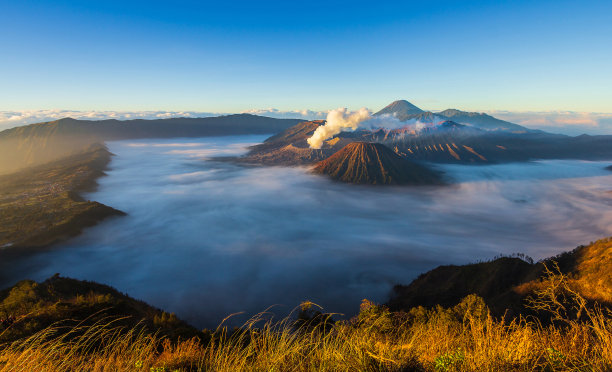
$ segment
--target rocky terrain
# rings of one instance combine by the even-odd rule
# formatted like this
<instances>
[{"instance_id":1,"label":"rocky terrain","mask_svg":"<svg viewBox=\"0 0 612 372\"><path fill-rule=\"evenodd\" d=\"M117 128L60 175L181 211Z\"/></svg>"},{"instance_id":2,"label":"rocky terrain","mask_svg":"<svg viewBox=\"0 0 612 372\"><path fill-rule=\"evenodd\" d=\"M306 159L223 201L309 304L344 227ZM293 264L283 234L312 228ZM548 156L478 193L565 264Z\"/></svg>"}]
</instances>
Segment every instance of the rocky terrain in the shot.
<instances>
[{"instance_id":1,"label":"rocky terrain","mask_svg":"<svg viewBox=\"0 0 612 372\"><path fill-rule=\"evenodd\" d=\"M268 165L283 165L287 166L312 164L327 158L351 142L374 142L384 144L400 156L410 160L439 163L480 164L526 161L538 159L572 159L595 160L608 159L612 157L612 136L592 136L584 135L573 137L532 130L479 113L466 112L451 109L438 113L426 112L406 101L396 101L374 115L392 115L406 122L406 126L392 129L374 129L370 130L359 128L354 131L345 131L324 142L321 149L311 149L306 141L324 121L310 121L300 123L254 147L239 161Z\"/></svg>"},{"instance_id":2,"label":"rocky terrain","mask_svg":"<svg viewBox=\"0 0 612 372\"><path fill-rule=\"evenodd\" d=\"M439 184L443 182L439 175L423 166L414 163L400 156L382 144L363 142L351 142L328 158L316 164L313 172L326 175L335 180L349 183L360 184L385 185L407 185Z\"/></svg>"}]
</instances>

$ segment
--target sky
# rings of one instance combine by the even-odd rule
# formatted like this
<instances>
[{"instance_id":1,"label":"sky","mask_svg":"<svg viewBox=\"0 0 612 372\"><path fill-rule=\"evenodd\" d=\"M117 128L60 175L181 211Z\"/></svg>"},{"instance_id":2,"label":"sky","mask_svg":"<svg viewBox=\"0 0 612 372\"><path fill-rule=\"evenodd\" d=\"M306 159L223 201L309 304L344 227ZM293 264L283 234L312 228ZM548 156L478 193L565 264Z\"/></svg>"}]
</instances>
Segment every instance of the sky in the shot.
<instances>
[{"instance_id":1,"label":"sky","mask_svg":"<svg viewBox=\"0 0 612 372\"><path fill-rule=\"evenodd\" d=\"M251 111L301 112L320 113L339 107L380 109L393 100L405 99L429 111L450 108L500 114L545 126L578 126L587 130L604 126L612 131L612 5L611 1L365 1L256 1L134 1L0 0L0 111L5 117L37 112L130 112L139 117L145 112L229 113Z\"/></svg>"}]
</instances>

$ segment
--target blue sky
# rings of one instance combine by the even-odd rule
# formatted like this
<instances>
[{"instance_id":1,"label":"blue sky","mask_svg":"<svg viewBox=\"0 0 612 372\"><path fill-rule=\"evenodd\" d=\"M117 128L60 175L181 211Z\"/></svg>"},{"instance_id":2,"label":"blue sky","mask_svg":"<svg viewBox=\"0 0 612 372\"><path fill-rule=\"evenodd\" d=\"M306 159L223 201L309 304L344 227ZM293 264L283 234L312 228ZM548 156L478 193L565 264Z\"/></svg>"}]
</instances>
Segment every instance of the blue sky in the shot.
<instances>
[{"instance_id":1,"label":"blue sky","mask_svg":"<svg viewBox=\"0 0 612 372\"><path fill-rule=\"evenodd\" d=\"M111 1L5 1L0 1L0 111L55 109L84 110L156 110L216 112L237 112L260 108L327 110L341 106L377 109L400 97L426 109L456 108L474 110L612 112L612 1L379 1L295 2Z\"/></svg>"}]
</instances>

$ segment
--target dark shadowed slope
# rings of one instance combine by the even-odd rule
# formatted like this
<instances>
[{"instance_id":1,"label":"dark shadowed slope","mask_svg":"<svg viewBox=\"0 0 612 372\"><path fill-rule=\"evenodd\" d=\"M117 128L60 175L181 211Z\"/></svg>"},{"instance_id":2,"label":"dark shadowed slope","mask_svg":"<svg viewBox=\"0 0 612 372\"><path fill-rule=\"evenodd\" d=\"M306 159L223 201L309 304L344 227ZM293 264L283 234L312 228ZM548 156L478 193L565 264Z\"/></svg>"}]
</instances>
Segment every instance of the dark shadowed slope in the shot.
<instances>
[{"instance_id":1,"label":"dark shadowed slope","mask_svg":"<svg viewBox=\"0 0 612 372\"><path fill-rule=\"evenodd\" d=\"M432 184L441 183L439 176L432 171L422 166L413 163L399 156L382 144L361 142L354 142L347 145L327 159L320 162L314 167L314 172L327 175L336 180L344 182L359 184L390 185L417 184Z\"/></svg>"},{"instance_id":2,"label":"dark shadowed slope","mask_svg":"<svg viewBox=\"0 0 612 372\"><path fill-rule=\"evenodd\" d=\"M77 152L93 143L114 140L142 138L202 137L211 136L278 133L300 122L298 119L277 119L247 114L238 114L217 117L197 118L175 118L155 120L103 120L99 121L77 120L68 118L50 122L29 125L10 129L0 132L0 174L12 172L22 167L39 164Z\"/></svg>"},{"instance_id":3,"label":"dark shadowed slope","mask_svg":"<svg viewBox=\"0 0 612 372\"><path fill-rule=\"evenodd\" d=\"M464 297L470 294L482 296L495 315L501 316L508 310L510 315L525 314L525 299L548 284L543 278L545 274L545 265L554 271L557 265L561 272L568 276L569 285L586 299L608 305L612 304L612 237L598 241L587 246L580 246L574 250L535 264L530 263L518 258L505 257L488 262L459 266L442 266L423 274L408 285L396 285L388 306L393 310L407 310L416 306L432 307L437 305L452 306L456 304Z\"/></svg>"},{"instance_id":4,"label":"dark shadowed slope","mask_svg":"<svg viewBox=\"0 0 612 372\"><path fill-rule=\"evenodd\" d=\"M110 161L111 155L104 145L95 144L83 152L39 166L28 168L12 174L0 177L0 248L42 247L78 234L86 227L94 225L101 220L110 216L123 215L124 213L97 202L84 200L78 195L78 191L91 190L96 184L96 179L104 174L104 170Z\"/></svg>"},{"instance_id":5,"label":"dark shadowed slope","mask_svg":"<svg viewBox=\"0 0 612 372\"><path fill-rule=\"evenodd\" d=\"M108 286L92 282L63 278L57 275L40 283L29 280L24 280L9 288L0 291L0 344L28 336L51 325L56 325L58 333L66 332L71 328L59 328L59 326L73 327L80 323L82 325L91 325L97 322L107 323L114 319L113 327L123 326L128 328L138 328L146 334L157 334L174 338L187 338L203 334L179 319L173 314L168 314L141 301L136 300Z\"/></svg>"}]
</instances>

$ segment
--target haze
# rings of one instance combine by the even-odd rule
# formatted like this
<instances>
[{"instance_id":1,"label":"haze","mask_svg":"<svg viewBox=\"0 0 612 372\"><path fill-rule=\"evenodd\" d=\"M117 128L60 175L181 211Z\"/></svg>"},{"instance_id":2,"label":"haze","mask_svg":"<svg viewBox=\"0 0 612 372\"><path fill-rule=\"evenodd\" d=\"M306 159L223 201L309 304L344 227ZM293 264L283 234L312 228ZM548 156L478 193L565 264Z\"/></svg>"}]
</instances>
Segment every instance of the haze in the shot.
<instances>
[{"instance_id":1,"label":"haze","mask_svg":"<svg viewBox=\"0 0 612 372\"><path fill-rule=\"evenodd\" d=\"M442 187L392 188L363 187L339 184L309 173L307 168L243 167L227 162L215 161L215 157L244 153L245 146L265 140L266 135L196 139L147 140L108 142L109 148L115 153L108 176L100 179L99 191L85 196L127 212L128 216L106 221L70 241L40 254L6 263L0 285L4 287L24 278L42 280L57 272L72 277L103 282L178 315L198 327L214 327L228 314L243 311L251 315L277 303L276 311L285 314L306 298L323 306L328 311L353 315L363 297L384 302L393 284L407 283L419 274L442 264L458 264L493 258L497 254L525 253L537 259L563 252L598 237L612 235L612 175L604 169L605 162L558 161L482 166L447 165L439 168L458 184Z\"/></svg>"}]
</instances>

